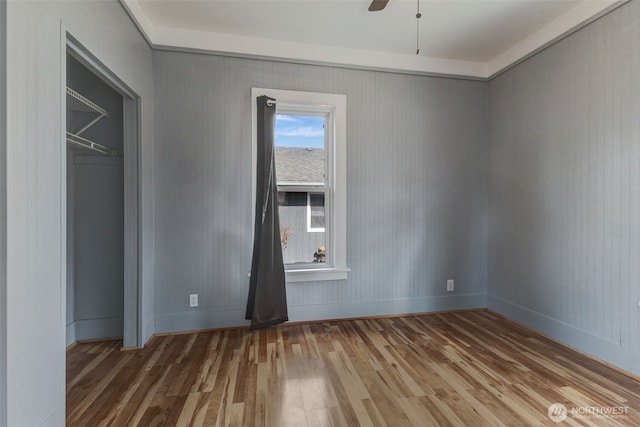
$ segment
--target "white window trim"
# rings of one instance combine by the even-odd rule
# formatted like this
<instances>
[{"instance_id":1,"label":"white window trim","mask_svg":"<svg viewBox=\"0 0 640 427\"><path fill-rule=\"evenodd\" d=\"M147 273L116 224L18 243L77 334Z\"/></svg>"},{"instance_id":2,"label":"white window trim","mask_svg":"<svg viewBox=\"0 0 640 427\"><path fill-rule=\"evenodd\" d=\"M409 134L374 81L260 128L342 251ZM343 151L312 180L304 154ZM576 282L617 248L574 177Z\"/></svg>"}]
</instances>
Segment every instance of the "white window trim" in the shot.
<instances>
[{"instance_id":1,"label":"white window trim","mask_svg":"<svg viewBox=\"0 0 640 427\"><path fill-rule=\"evenodd\" d=\"M325 197L325 216L327 209L331 209L329 234L326 241L331 242L329 247L332 252L332 266L297 268L287 267L286 272L286 282L302 282L336 280L346 280L350 270L346 263L346 165L347 161L346 138L346 95L259 88L251 88L252 119L252 225L255 219L257 136L257 110L256 99L260 96L265 95L275 99L277 103L303 106L307 106L311 109L320 106L332 108L334 117L333 126L334 143L329 149L327 154L333 163L332 173L333 177L329 182L335 183L335 187L326 189L332 191L331 206L327 206L327 197Z\"/></svg>"}]
</instances>

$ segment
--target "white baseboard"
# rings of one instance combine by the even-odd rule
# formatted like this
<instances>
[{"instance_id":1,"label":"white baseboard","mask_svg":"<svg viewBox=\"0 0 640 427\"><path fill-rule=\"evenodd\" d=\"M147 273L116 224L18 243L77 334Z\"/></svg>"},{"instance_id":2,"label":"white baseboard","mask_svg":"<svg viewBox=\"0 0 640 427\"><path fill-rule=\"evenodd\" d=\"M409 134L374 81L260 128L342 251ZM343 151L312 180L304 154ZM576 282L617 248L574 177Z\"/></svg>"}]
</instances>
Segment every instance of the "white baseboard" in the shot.
<instances>
[{"instance_id":1,"label":"white baseboard","mask_svg":"<svg viewBox=\"0 0 640 427\"><path fill-rule=\"evenodd\" d=\"M154 332L154 324L155 320L153 315L149 316L148 316L144 323L142 333L142 341L143 342L139 343L141 348L144 347L149 339L150 339Z\"/></svg>"},{"instance_id":2,"label":"white baseboard","mask_svg":"<svg viewBox=\"0 0 640 427\"><path fill-rule=\"evenodd\" d=\"M486 294L468 294L466 295L438 296L359 302L349 302L334 304L294 306L289 307L289 315L290 321L306 321L363 317L407 314L482 308L486 308Z\"/></svg>"},{"instance_id":3,"label":"white baseboard","mask_svg":"<svg viewBox=\"0 0 640 427\"><path fill-rule=\"evenodd\" d=\"M96 319L76 320L66 326L66 345L68 346L73 343L80 340L122 337L124 325L123 324L123 317L118 317L114 318L104 318Z\"/></svg>"},{"instance_id":4,"label":"white baseboard","mask_svg":"<svg viewBox=\"0 0 640 427\"><path fill-rule=\"evenodd\" d=\"M70 324L66 325L66 345L67 347L77 341L76 337L75 322L71 322Z\"/></svg>"},{"instance_id":5,"label":"white baseboard","mask_svg":"<svg viewBox=\"0 0 640 427\"><path fill-rule=\"evenodd\" d=\"M177 313L162 315L156 315L154 318L154 334L165 333L202 330L244 326L249 325L249 322L244 319L244 311L237 310L221 311L194 311L189 312Z\"/></svg>"},{"instance_id":6,"label":"white baseboard","mask_svg":"<svg viewBox=\"0 0 640 427\"><path fill-rule=\"evenodd\" d=\"M486 294L468 294L466 295L452 295L399 299L310 305L288 306L289 320L293 322L389 315L470 309L487 307ZM155 316L155 333L164 333L243 326L247 326L251 323L244 319L245 310L215 311L199 311L195 311Z\"/></svg>"},{"instance_id":7,"label":"white baseboard","mask_svg":"<svg viewBox=\"0 0 640 427\"><path fill-rule=\"evenodd\" d=\"M498 297L488 295L488 308L512 320L520 323L568 345L636 375L640 375L640 353L580 329L573 326Z\"/></svg>"}]
</instances>

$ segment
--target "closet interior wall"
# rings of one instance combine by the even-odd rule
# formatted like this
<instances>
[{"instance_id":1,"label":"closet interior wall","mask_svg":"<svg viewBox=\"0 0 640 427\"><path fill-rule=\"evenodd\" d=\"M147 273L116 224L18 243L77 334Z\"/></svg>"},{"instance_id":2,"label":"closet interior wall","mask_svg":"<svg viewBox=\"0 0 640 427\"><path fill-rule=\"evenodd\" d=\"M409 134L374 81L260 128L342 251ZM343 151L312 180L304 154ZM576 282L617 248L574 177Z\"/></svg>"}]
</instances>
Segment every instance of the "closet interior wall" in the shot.
<instances>
[{"instance_id":1,"label":"closet interior wall","mask_svg":"<svg viewBox=\"0 0 640 427\"><path fill-rule=\"evenodd\" d=\"M124 193L123 170L123 97L69 54L67 56L67 86L107 111L109 116L103 118L82 133L82 137L107 147L118 152L114 157L67 143L67 310L66 315L67 345L80 340L123 336L124 296ZM67 130L74 132L93 119L97 114L75 110L67 94Z\"/></svg>"},{"instance_id":2,"label":"closet interior wall","mask_svg":"<svg viewBox=\"0 0 640 427\"><path fill-rule=\"evenodd\" d=\"M6 231L6 202L7 198L6 173L6 104L6 2L0 2L0 273L0 318L0 378L7 378L7 306L6 259L7 236ZM7 386L6 381L0 381L0 427L6 426L7 422L6 414L7 402Z\"/></svg>"}]
</instances>

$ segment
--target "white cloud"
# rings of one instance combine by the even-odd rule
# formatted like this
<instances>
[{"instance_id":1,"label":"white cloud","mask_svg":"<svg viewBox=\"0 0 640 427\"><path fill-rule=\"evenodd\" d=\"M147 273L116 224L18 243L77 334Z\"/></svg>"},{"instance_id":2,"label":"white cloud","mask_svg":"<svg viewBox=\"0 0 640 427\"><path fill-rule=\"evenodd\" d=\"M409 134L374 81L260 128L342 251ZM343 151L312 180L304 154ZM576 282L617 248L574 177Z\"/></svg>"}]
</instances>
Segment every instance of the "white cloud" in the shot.
<instances>
[{"instance_id":1,"label":"white cloud","mask_svg":"<svg viewBox=\"0 0 640 427\"><path fill-rule=\"evenodd\" d=\"M324 135L324 130L312 127L300 127L298 128L290 128L281 130L277 132L277 136L295 137L293 136L304 137L318 137Z\"/></svg>"},{"instance_id":2,"label":"white cloud","mask_svg":"<svg viewBox=\"0 0 640 427\"><path fill-rule=\"evenodd\" d=\"M277 119L278 121L293 122L297 122L301 121L298 117L289 115L277 115Z\"/></svg>"}]
</instances>

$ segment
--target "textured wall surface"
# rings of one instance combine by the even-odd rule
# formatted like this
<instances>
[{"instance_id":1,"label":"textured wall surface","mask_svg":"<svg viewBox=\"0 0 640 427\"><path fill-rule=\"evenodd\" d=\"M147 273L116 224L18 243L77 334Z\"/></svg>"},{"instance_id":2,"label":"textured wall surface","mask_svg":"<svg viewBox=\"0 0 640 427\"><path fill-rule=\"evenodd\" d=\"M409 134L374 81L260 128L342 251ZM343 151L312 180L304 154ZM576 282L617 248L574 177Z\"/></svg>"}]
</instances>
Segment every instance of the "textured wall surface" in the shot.
<instances>
[{"instance_id":1,"label":"textured wall surface","mask_svg":"<svg viewBox=\"0 0 640 427\"><path fill-rule=\"evenodd\" d=\"M288 295L291 320L334 318L486 306L635 373L640 373L640 262L640 2L629 3L487 83L470 81L206 55L150 50L120 5L114 1L86 2L0 2L0 78L6 65L6 103L0 106L7 133L0 135L0 220L0 254L0 270L7 272L0 280L0 425L64 425L65 351L64 197L63 90L64 49L61 25L142 98L141 209L142 338L156 332L243 325L251 251L251 87L347 94L347 262L352 271L346 281L289 284ZM188 308L189 293L199 293L200 308ZM445 293L446 279L455 279L456 292Z\"/></svg>"},{"instance_id":2,"label":"textured wall surface","mask_svg":"<svg viewBox=\"0 0 640 427\"><path fill-rule=\"evenodd\" d=\"M7 342L6 295L6 177L6 2L0 2L0 378L6 378L6 346ZM7 402L6 391L7 387L6 380L0 380L0 427L5 427L7 424L6 407Z\"/></svg>"},{"instance_id":3,"label":"textured wall surface","mask_svg":"<svg viewBox=\"0 0 640 427\"><path fill-rule=\"evenodd\" d=\"M152 193L144 191L145 187L151 189L152 169L152 86L150 80L152 60L150 49L120 4L114 1L76 2L30 2L12 1L6 3L7 13L7 126L7 322L7 375L0 380L7 385L7 421L10 426L64 425L65 405L65 323L66 290L64 237L66 225L65 210L65 152L63 115L64 101L65 34L61 30L66 29L102 62L142 97L142 147L141 176L143 191L141 203L144 218L141 231L143 242L141 272L143 279L142 298L153 298L152 237ZM147 310L142 313L142 322L148 324L146 317L152 318L152 309L146 300Z\"/></svg>"},{"instance_id":4,"label":"textured wall surface","mask_svg":"<svg viewBox=\"0 0 640 427\"><path fill-rule=\"evenodd\" d=\"M73 165L75 181L75 268L73 322L76 340L123 336L124 300L124 228L123 165L122 158L113 158L76 154Z\"/></svg>"},{"instance_id":5,"label":"textured wall surface","mask_svg":"<svg viewBox=\"0 0 640 427\"><path fill-rule=\"evenodd\" d=\"M156 270L155 306L156 332L243 324L251 251L251 87L347 94L347 264L352 270L347 281L289 284L287 293L291 320L345 317L480 306L486 305L487 155L487 83L175 52L154 51L155 154ZM201 307L189 309L188 293L199 293ZM446 294L446 279L456 279L456 292Z\"/></svg>"},{"instance_id":6,"label":"textured wall surface","mask_svg":"<svg viewBox=\"0 0 640 427\"><path fill-rule=\"evenodd\" d=\"M489 307L635 373L640 373L640 285L640 10L640 2L630 2L495 79L490 83L489 288Z\"/></svg>"}]
</instances>

